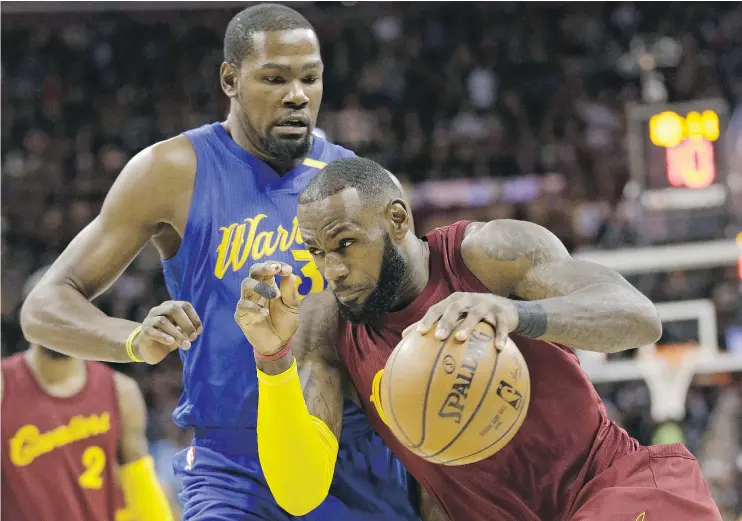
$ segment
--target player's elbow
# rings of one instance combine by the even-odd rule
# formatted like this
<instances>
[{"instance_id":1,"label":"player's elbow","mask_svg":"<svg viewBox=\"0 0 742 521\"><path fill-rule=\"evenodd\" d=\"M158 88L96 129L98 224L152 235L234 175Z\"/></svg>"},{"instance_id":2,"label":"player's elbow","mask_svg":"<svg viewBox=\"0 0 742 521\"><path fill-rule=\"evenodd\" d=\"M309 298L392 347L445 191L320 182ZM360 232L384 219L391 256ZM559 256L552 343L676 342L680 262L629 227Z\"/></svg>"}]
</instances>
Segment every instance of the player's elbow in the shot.
<instances>
[{"instance_id":1,"label":"player's elbow","mask_svg":"<svg viewBox=\"0 0 742 521\"><path fill-rule=\"evenodd\" d=\"M43 343L43 330L44 326L47 322L44 317L45 307L43 299L38 297L38 289L31 292L28 297L24 301L20 311L20 324L24 336L30 343Z\"/></svg>"},{"instance_id":2,"label":"player's elbow","mask_svg":"<svg viewBox=\"0 0 742 521\"><path fill-rule=\"evenodd\" d=\"M70 309L71 295L82 294L74 284L55 280L42 279L33 288L25 299L20 311L20 325L25 338L31 343L40 344L54 350L61 333L67 325L67 319Z\"/></svg>"},{"instance_id":3,"label":"player's elbow","mask_svg":"<svg viewBox=\"0 0 742 521\"><path fill-rule=\"evenodd\" d=\"M294 450L286 450L286 444L282 444L280 450L276 451L277 445L261 443L260 430L258 436L258 449L260 462L266 481L277 504L293 516L303 516L315 509L322 503L329 493L337 458L338 445L334 438L329 441L318 436L312 436L313 432L307 432L301 439L289 444Z\"/></svg>"},{"instance_id":4,"label":"player's elbow","mask_svg":"<svg viewBox=\"0 0 742 521\"><path fill-rule=\"evenodd\" d=\"M306 515L318 507L328 496L333 474L318 476L314 475L310 476L300 472L283 473L279 476L271 476L269 470L264 468L266 481L277 504L289 514L296 517Z\"/></svg>"},{"instance_id":5,"label":"player's elbow","mask_svg":"<svg viewBox=\"0 0 742 521\"><path fill-rule=\"evenodd\" d=\"M662 324L658 313L654 305L648 300L637 305L628 306L622 312L625 327L621 329L629 333L620 336L613 347L606 352L618 352L654 344L659 340L662 334Z\"/></svg>"},{"instance_id":6,"label":"player's elbow","mask_svg":"<svg viewBox=\"0 0 742 521\"><path fill-rule=\"evenodd\" d=\"M279 497L274 494L277 504L289 514L292 516L297 517L303 516L308 514L318 507L324 500L327 496L327 492L322 495L315 497L309 497L302 495L302 497L297 497L291 494L281 497Z\"/></svg>"},{"instance_id":7,"label":"player's elbow","mask_svg":"<svg viewBox=\"0 0 742 521\"><path fill-rule=\"evenodd\" d=\"M644 306L638 311L636 320L639 325L638 329L640 337L640 345L648 345L656 343L660 339L663 330L662 323L656 308L648 299Z\"/></svg>"}]
</instances>

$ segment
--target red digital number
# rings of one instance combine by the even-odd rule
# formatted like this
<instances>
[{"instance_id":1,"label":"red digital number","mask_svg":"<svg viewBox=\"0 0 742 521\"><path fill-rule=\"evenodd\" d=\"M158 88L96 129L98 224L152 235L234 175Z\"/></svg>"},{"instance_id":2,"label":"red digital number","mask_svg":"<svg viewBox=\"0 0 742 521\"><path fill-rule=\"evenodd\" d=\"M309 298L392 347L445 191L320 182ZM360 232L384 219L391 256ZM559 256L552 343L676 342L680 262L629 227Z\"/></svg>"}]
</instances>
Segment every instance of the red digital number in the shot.
<instances>
[{"instance_id":1,"label":"red digital number","mask_svg":"<svg viewBox=\"0 0 742 521\"><path fill-rule=\"evenodd\" d=\"M684 187L696 189L710 186L716 178L713 143L705 139L687 138L676 146L666 148L666 163L667 177L670 184L675 187Z\"/></svg>"}]
</instances>

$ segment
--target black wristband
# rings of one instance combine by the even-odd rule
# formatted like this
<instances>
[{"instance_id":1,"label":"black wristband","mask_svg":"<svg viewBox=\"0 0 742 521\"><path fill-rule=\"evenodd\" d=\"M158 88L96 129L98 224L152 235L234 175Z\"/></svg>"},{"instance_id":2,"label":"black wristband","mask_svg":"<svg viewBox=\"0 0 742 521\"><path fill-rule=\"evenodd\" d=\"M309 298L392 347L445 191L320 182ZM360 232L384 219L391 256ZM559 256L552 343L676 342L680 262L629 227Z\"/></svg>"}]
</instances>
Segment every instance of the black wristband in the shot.
<instances>
[{"instance_id":1,"label":"black wristband","mask_svg":"<svg viewBox=\"0 0 742 521\"><path fill-rule=\"evenodd\" d=\"M536 302L515 301L515 305L518 312L519 322L517 327L512 333L531 338L538 338L546 332L547 326L547 316L546 312L542 306Z\"/></svg>"}]
</instances>

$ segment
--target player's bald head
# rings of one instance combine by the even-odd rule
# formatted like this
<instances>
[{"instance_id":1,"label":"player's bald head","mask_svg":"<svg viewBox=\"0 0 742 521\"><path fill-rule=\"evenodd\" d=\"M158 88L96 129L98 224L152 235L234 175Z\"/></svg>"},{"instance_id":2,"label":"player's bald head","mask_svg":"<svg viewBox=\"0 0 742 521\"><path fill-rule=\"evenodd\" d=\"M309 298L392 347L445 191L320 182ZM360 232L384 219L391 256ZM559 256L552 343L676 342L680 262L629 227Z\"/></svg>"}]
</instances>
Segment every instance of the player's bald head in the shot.
<instances>
[{"instance_id":1,"label":"player's bald head","mask_svg":"<svg viewBox=\"0 0 742 521\"><path fill-rule=\"evenodd\" d=\"M389 172L377 163L369 159L357 157L336 160L325 167L309 182L299 198L299 205L305 205L322 200L348 189L355 189L361 204L365 207L385 205L395 199L402 199L403 195L401 189Z\"/></svg>"}]
</instances>

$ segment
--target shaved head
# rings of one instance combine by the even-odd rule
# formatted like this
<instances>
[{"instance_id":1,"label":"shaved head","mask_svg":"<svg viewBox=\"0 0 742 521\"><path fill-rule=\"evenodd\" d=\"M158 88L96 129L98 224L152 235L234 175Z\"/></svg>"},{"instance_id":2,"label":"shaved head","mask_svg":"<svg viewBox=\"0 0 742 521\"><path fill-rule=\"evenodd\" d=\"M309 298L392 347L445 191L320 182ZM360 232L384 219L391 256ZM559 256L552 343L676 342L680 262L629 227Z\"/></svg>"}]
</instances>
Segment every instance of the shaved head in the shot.
<instances>
[{"instance_id":1,"label":"shaved head","mask_svg":"<svg viewBox=\"0 0 742 521\"><path fill-rule=\"evenodd\" d=\"M371 203L385 204L396 198L403 199L402 191L389 172L377 163L369 159L358 157L351 157L334 161L321 170L307 185L299 199L299 205L315 202L336 194L346 189L354 188L357 192L362 204L367 207Z\"/></svg>"}]
</instances>

